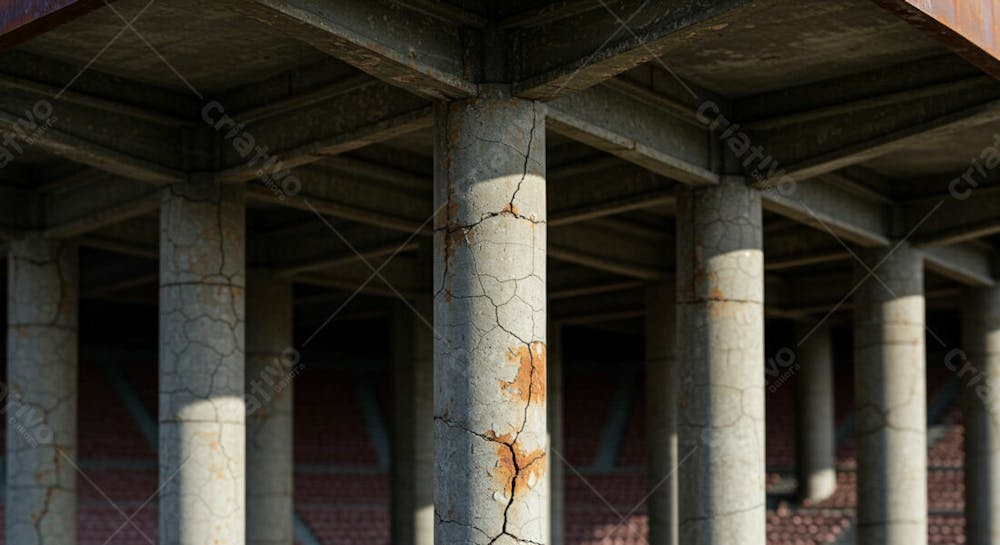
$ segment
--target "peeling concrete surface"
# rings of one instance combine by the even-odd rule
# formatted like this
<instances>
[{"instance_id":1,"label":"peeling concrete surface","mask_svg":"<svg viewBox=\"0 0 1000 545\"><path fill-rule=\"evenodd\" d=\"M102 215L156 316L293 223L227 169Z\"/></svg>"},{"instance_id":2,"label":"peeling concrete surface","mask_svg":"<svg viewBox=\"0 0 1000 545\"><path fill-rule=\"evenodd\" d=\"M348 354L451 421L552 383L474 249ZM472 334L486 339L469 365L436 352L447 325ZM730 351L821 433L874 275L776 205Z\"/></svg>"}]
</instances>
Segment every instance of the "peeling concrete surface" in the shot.
<instances>
[{"instance_id":1,"label":"peeling concrete surface","mask_svg":"<svg viewBox=\"0 0 1000 545\"><path fill-rule=\"evenodd\" d=\"M761 193L736 180L725 179L718 186L695 189L683 186L679 192L677 226L678 322L679 395L678 448L680 459L690 456L680 470L679 542L696 545L763 545L766 541L765 517L764 356L764 284Z\"/></svg>"},{"instance_id":2,"label":"peeling concrete surface","mask_svg":"<svg viewBox=\"0 0 1000 545\"><path fill-rule=\"evenodd\" d=\"M7 421L6 479L7 491L5 518L7 543L22 545L75 545L77 530L77 477L75 467L77 452L77 404L78 252L75 244L43 239L39 234L10 242L8 265L8 367L4 417Z\"/></svg>"},{"instance_id":3,"label":"peeling concrete surface","mask_svg":"<svg viewBox=\"0 0 1000 545\"><path fill-rule=\"evenodd\" d=\"M863 545L910 545L927 542L927 460L925 318L923 259L920 251L903 242L897 247L882 249L866 249L858 254L868 267L874 269L874 275L865 279L868 272L860 263L855 265L855 278L861 284L854 295L855 399L858 481L858 544Z\"/></svg>"},{"instance_id":4,"label":"peeling concrete surface","mask_svg":"<svg viewBox=\"0 0 1000 545\"><path fill-rule=\"evenodd\" d=\"M440 210L435 219L435 297L434 301L435 351L435 498L436 544L545 543L547 532L548 499L544 478L548 468L546 412L546 231L544 106L535 102L501 97L472 99L439 106L437 113L435 201Z\"/></svg>"},{"instance_id":5,"label":"peeling concrete surface","mask_svg":"<svg viewBox=\"0 0 1000 545\"><path fill-rule=\"evenodd\" d=\"M245 229L244 186L185 183L164 188L161 209L160 272L160 481L163 488L160 497L160 544L165 545L237 545L245 542L245 452L244 341Z\"/></svg>"}]
</instances>

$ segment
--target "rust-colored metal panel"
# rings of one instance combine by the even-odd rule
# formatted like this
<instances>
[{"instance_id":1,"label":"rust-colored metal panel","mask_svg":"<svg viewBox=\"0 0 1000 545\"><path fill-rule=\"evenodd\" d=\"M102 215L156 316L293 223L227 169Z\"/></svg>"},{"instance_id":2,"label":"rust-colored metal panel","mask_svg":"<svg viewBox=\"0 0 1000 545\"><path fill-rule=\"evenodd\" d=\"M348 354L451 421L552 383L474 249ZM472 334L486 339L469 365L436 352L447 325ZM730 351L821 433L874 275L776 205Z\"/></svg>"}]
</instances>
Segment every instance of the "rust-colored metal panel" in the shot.
<instances>
[{"instance_id":1,"label":"rust-colored metal panel","mask_svg":"<svg viewBox=\"0 0 1000 545\"><path fill-rule=\"evenodd\" d=\"M994 77L1000 79L1000 4L995 0L873 0L878 4L934 37L962 56Z\"/></svg>"},{"instance_id":2,"label":"rust-colored metal panel","mask_svg":"<svg viewBox=\"0 0 1000 545\"><path fill-rule=\"evenodd\" d=\"M89 11L105 5L105 0L0 0L0 53L20 43L78 17Z\"/></svg>"}]
</instances>

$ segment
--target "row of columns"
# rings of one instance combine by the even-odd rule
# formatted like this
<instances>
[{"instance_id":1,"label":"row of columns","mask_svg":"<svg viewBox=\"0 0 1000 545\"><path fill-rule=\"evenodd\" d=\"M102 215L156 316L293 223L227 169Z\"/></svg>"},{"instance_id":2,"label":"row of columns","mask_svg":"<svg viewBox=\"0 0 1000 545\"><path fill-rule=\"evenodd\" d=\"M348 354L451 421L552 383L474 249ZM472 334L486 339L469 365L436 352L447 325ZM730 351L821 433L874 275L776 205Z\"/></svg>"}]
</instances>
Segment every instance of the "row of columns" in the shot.
<instances>
[{"instance_id":1,"label":"row of columns","mask_svg":"<svg viewBox=\"0 0 1000 545\"><path fill-rule=\"evenodd\" d=\"M545 152L544 105L499 94L440 105L436 110L433 268L429 295L394 313L394 388L397 393L393 512L394 543L482 543L562 543L561 472L561 412L547 396L561 390L547 350ZM286 372L291 335L291 286L260 271L245 270L245 187L183 183L163 189L160 252L160 537L166 544L290 544L292 529L291 389L278 378ZM764 421L764 280L761 193L728 178L717 186L679 189L676 281L650 287L647 329L651 497L648 502L652 544L765 544ZM24 433L11 427L7 448L7 543L47 545L75 543L75 506L77 257L74 245L30 236L11 244L8 335L8 406L40 417ZM855 303L855 345L859 482L859 537L862 544L909 545L926 541L926 441L923 278L921 253L903 243L891 249L864 251ZM995 543L1000 510L995 414L979 403L966 407L970 429L968 518L970 543ZM1000 323L995 304L967 306L966 345L992 385L1000 372ZM802 484L819 495L830 486L830 443L806 450ZM831 419L832 387L802 397L817 419ZM829 368L828 340L818 336L802 355ZM831 381L831 372L805 363L805 379ZM977 296L996 304L998 288Z\"/></svg>"}]
</instances>

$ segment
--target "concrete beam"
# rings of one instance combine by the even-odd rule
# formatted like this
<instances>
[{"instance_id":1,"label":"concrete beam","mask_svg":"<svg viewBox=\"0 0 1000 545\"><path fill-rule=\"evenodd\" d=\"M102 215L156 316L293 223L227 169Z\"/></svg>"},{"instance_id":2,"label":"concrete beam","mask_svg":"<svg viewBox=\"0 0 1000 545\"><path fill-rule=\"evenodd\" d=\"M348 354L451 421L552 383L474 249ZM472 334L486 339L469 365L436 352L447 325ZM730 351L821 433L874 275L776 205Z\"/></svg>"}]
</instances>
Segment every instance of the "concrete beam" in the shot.
<instances>
[{"instance_id":1,"label":"concrete beam","mask_svg":"<svg viewBox=\"0 0 1000 545\"><path fill-rule=\"evenodd\" d=\"M553 130L568 137L611 154L665 176L685 183L697 185L719 183L713 168L713 149L705 127L690 119L683 119L676 114L650 105L611 86L599 86L591 89L555 100L548 105L548 123Z\"/></svg>"},{"instance_id":2,"label":"concrete beam","mask_svg":"<svg viewBox=\"0 0 1000 545\"><path fill-rule=\"evenodd\" d=\"M995 285L992 264L995 259L995 253L988 246L971 243L960 243L949 246L941 246L923 249L925 267L930 270L949 278L965 286L976 287L990 287Z\"/></svg>"},{"instance_id":3,"label":"concrete beam","mask_svg":"<svg viewBox=\"0 0 1000 545\"><path fill-rule=\"evenodd\" d=\"M248 187L247 198L253 202L286 206L335 218L353 221L406 233L420 232L425 235L430 235L430 223L428 219L431 214L429 201L381 188L375 191L372 184L365 184L349 177L332 177L315 168L297 170L296 174L311 191L292 196L278 194L259 184L252 184ZM380 210L393 210L388 214Z\"/></svg>"},{"instance_id":4,"label":"concrete beam","mask_svg":"<svg viewBox=\"0 0 1000 545\"><path fill-rule=\"evenodd\" d=\"M151 121L126 110L102 109L80 100L60 101L36 89L30 90L24 85L0 85L0 132L4 132L3 149L3 160L7 162L14 160L29 148L36 147L77 162L114 174L156 184L174 183L186 179L186 175L181 171L182 141L178 128Z\"/></svg>"},{"instance_id":5,"label":"concrete beam","mask_svg":"<svg viewBox=\"0 0 1000 545\"><path fill-rule=\"evenodd\" d=\"M1000 42L996 40L1000 27L1000 10L993 0L874 0L874 2L942 43L970 62L994 77L1000 79Z\"/></svg>"},{"instance_id":6,"label":"concrete beam","mask_svg":"<svg viewBox=\"0 0 1000 545\"><path fill-rule=\"evenodd\" d=\"M548 234L549 241L548 256L553 259L635 279L648 280L659 278L674 264L672 257L668 252L673 249L657 242L637 239L625 239L597 226L586 224L578 224L572 229L552 229Z\"/></svg>"},{"instance_id":7,"label":"concrete beam","mask_svg":"<svg viewBox=\"0 0 1000 545\"><path fill-rule=\"evenodd\" d=\"M294 38L304 42L382 80L427 98L442 99L470 96L476 94L476 85L466 78L465 47L461 30L419 11L410 10L390 2L372 2L365 0L343 0L336 2L324 2L320 0L225 0L225 4L237 11Z\"/></svg>"},{"instance_id":8,"label":"concrete beam","mask_svg":"<svg viewBox=\"0 0 1000 545\"><path fill-rule=\"evenodd\" d=\"M312 229L283 235L260 235L253 239L254 243L248 250L250 262L269 268L279 277L294 276L322 271L331 272L335 269L357 264L366 260L371 262L380 261L384 258L414 251L419 241L415 236L402 239L395 229L375 228L366 224L335 222L331 223L338 232L334 232L316 218L312 218Z\"/></svg>"},{"instance_id":9,"label":"concrete beam","mask_svg":"<svg viewBox=\"0 0 1000 545\"><path fill-rule=\"evenodd\" d=\"M716 26L738 21L773 1L726 0L711 2L680 2L665 11L660 4L637 0L627 0L613 3L596 2L584 7L569 25L563 18L536 18L529 27L513 31L517 48L514 54L516 93L527 98L550 99L578 92L644 63L667 57L672 47L695 40L701 35L713 33Z\"/></svg>"},{"instance_id":10,"label":"concrete beam","mask_svg":"<svg viewBox=\"0 0 1000 545\"><path fill-rule=\"evenodd\" d=\"M797 182L903 149L916 142L1000 120L1000 84L991 78L968 73L969 67L952 62L949 68L943 59L936 59L923 64L902 65L885 70L802 86L749 98L737 103L735 109L740 126L721 118L711 120L724 135L731 134L725 141L730 149L737 145L748 148L747 141L762 149L770 164ZM745 150L738 156L728 156L727 172L748 174L764 162L745 159L747 154ZM761 185L772 185L779 180L776 175ZM789 110L787 105L794 105L795 110Z\"/></svg>"},{"instance_id":11,"label":"concrete beam","mask_svg":"<svg viewBox=\"0 0 1000 545\"><path fill-rule=\"evenodd\" d=\"M827 180L817 179L778 188L773 188L762 192L764 209L773 212L862 246L889 246L888 219L882 205L867 198L853 193Z\"/></svg>"},{"instance_id":12,"label":"concrete beam","mask_svg":"<svg viewBox=\"0 0 1000 545\"><path fill-rule=\"evenodd\" d=\"M604 169L560 182L554 182L550 179L549 184L553 187L548 225L553 228L646 208L672 205L675 201L675 183L646 170L629 165L618 164L613 168Z\"/></svg>"},{"instance_id":13,"label":"concrete beam","mask_svg":"<svg viewBox=\"0 0 1000 545\"><path fill-rule=\"evenodd\" d=\"M39 197L43 207L44 228L42 233L51 238L65 238L78 236L101 228L156 211L160 205L160 191L138 182L109 176L104 176L85 184L76 185L57 192L49 192Z\"/></svg>"},{"instance_id":14,"label":"concrete beam","mask_svg":"<svg viewBox=\"0 0 1000 545\"><path fill-rule=\"evenodd\" d=\"M281 111L281 115L263 115L249 111L250 122L232 138L226 137L244 113L227 111L224 102L208 104L202 111L205 121L215 126L222 141L224 169L217 174L217 179L225 183L246 181L259 177L262 168L270 173L311 163L331 155L336 155L432 126L431 106L424 99L368 77L364 82L352 81L350 88L318 103L309 100L296 104L296 108ZM255 148L249 152L236 146L239 141L251 141ZM273 161L271 166L263 167L269 161Z\"/></svg>"},{"instance_id":15,"label":"concrete beam","mask_svg":"<svg viewBox=\"0 0 1000 545\"><path fill-rule=\"evenodd\" d=\"M1000 233L1000 216L996 213L1000 206L1000 186L980 187L976 189L962 185L957 187L956 197L948 194L905 202L900 205L902 218L909 231L915 229L911 239L914 245L921 247L946 245L967 241ZM942 183L942 187L947 187L948 183Z\"/></svg>"}]
</instances>

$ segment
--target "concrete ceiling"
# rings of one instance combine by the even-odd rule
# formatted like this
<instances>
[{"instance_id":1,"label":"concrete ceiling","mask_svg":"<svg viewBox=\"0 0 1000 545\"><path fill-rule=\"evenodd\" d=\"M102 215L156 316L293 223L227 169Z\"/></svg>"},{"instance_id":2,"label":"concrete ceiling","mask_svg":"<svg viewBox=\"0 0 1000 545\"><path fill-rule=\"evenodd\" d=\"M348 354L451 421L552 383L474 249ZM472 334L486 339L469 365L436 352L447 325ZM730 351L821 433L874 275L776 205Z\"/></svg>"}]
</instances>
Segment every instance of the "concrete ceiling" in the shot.
<instances>
[{"instance_id":1,"label":"concrete ceiling","mask_svg":"<svg viewBox=\"0 0 1000 545\"><path fill-rule=\"evenodd\" d=\"M312 64L326 58L324 54L300 42L290 39L259 23L209 1L183 0L118 0L112 5L121 17L109 7L102 8L29 41L20 47L23 51L81 66L93 61L92 70L185 93L191 92L180 76L205 95L218 94L253 83L296 67ZM138 34L126 28L123 18L130 21L139 15L133 26ZM144 43L143 38L159 52L169 65Z\"/></svg>"},{"instance_id":2,"label":"concrete ceiling","mask_svg":"<svg viewBox=\"0 0 1000 545\"><path fill-rule=\"evenodd\" d=\"M883 10L869 0L840 0L833 2L796 0L777 3L750 13L752 17L719 28L664 55L663 62L682 77L726 97L738 98L872 70L948 52L945 48L902 20Z\"/></svg>"}]
</instances>

